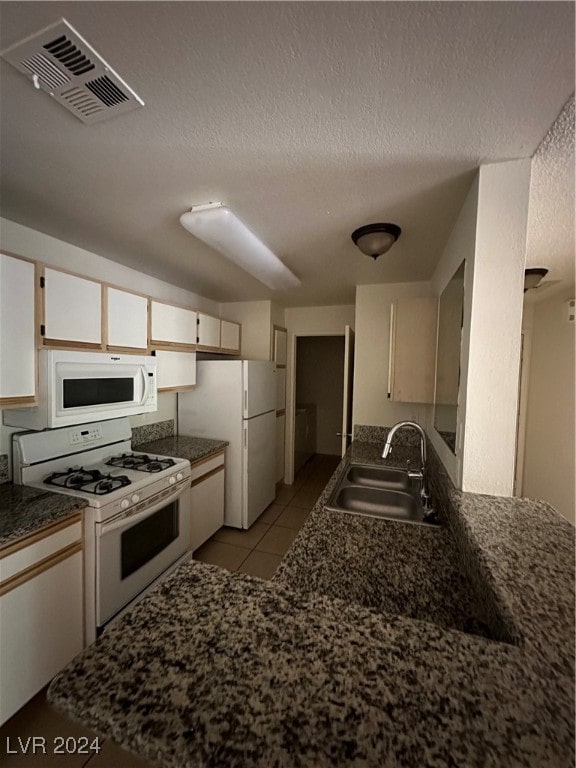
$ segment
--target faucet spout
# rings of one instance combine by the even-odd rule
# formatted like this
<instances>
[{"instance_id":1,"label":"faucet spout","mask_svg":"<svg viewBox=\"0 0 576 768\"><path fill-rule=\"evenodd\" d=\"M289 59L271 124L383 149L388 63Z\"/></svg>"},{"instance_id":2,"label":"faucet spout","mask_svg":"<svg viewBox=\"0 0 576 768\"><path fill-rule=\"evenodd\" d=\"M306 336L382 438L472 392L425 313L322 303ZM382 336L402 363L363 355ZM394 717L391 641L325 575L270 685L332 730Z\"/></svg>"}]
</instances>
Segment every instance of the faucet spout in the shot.
<instances>
[{"instance_id":1,"label":"faucet spout","mask_svg":"<svg viewBox=\"0 0 576 768\"><path fill-rule=\"evenodd\" d=\"M427 452L426 451L426 436L424 430L418 423L409 421L404 421L396 424L389 430L385 444L382 453L382 458L386 458L391 453L392 449L391 444L394 437L399 430L405 428L410 428L414 429L419 433L420 439L421 467L418 477L421 479L421 495L424 506L428 507L429 495L427 484L426 473Z\"/></svg>"}]
</instances>

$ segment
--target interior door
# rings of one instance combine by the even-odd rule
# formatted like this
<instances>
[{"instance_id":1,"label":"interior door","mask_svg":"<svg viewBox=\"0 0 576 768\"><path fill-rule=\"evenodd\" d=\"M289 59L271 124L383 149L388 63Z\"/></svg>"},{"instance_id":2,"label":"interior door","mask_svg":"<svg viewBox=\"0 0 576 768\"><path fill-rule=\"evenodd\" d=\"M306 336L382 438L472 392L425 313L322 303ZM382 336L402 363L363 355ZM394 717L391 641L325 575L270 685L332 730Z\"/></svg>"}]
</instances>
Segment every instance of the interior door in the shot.
<instances>
[{"instance_id":1,"label":"interior door","mask_svg":"<svg viewBox=\"0 0 576 768\"><path fill-rule=\"evenodd\" d=\"M344 371L343 405L342 410L341 454L343 457L351 443L353 387L354 355L354 333L348 324L345 328Z\"/></svg>"}]
</instances>

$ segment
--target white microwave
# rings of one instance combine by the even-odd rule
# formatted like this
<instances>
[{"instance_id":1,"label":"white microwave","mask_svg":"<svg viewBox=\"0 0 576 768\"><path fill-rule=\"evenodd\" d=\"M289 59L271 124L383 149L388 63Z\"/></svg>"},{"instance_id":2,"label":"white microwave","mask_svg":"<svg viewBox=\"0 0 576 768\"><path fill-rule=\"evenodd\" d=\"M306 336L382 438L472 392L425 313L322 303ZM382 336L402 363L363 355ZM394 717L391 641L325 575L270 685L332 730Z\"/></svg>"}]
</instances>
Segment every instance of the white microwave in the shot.
<instances>
[{"instance_id":1,"label":"white microwave","mask_svg":"<svg viewBox=\"0 0 576 768\"><path fill-rule=\"evenodd\" d=\"M38 353L38 405L30 408L8 409L3 411L3 421L5 425L41 430L129 416L157 410L156 361L154 357L98 352L83 352L41 349Z\"/></svg>"}]
</instances>

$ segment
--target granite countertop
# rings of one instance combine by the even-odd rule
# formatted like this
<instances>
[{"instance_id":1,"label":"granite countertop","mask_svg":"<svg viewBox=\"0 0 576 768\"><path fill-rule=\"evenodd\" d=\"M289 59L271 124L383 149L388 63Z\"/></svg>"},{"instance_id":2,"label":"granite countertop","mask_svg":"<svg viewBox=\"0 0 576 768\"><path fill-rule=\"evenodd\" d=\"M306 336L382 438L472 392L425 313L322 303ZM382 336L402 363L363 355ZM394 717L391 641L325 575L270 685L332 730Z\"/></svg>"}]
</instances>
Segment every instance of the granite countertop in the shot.
<instances>
[{"instance_id":1,"label":"granite countertop","mask_svg":"<svg viewBox=\"0 0 576 768\"><path fill-rule=\"evenodd\" d=\"M425 766L567 768L574 763L573 599L574 529L545 504L451 492L452 519L444 529L357 518L324 510L324 504L345 466L341 463L271 583L195 562L180 567L59 675L50 687L49 700L57 707L161 767L276 768L342 766L376 768ZM383 463L375 445L353 443L349 456L356 462L398 465L414 458L414 449L399 449ZM483 582L476 584L473 570L464 577L454 554L466 536L466 553L472 552ZM500 641L503 628L513 642Z\"/></svg>"},{"instance_id":2,"label":"granite countertop","mask_svg":"<svg viewBox=\"0 0 576 768\"><path fill-rule=\"evenodd\" d=\"M147 453L183 458L189 460L191 464L223 450L229 443L223 440L189 436L175 435L168 437L162 438L139 444L134 447L136 451Z\"/></svg>"},{"instance_id":3,"label":"granite countertop","mask_svg":"<svg viewBox=\"0 0 576 768\"><path fill-rule=\"evenodd\" d=\"M8 482L0 485L0 548L10 544L57 522L75 514L88 504L84 499L37 489Z\"/></svg>"}]
</instances>

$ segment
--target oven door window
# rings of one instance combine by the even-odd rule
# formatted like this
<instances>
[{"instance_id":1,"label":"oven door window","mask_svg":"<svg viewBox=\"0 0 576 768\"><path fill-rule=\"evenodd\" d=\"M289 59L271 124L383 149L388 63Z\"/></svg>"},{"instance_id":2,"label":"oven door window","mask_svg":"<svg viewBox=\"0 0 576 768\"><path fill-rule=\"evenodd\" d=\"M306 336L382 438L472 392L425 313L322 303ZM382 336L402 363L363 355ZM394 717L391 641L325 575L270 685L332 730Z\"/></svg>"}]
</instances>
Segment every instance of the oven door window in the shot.
<instances>
[{"instance_id":1,"label":"oven door window","mask_svg":"<svg viewBox=\"0 0 576 768\"><path fill-rule=\"evenodd\" d=\"M173 502L125 531L121 535L121 579L124 580L165 549L170 543L178 538L179 530L178 503Z\"/></svg>"},{"instance_id":2,"label":"oven door window","mask_svg":"<svg viewBox=\"0 0 576 768\"><path fill-rule=\"evenodd\" d=\"M135 398L135 382L133 377L122 377L98 378L63 378L63 409L111 404L112 403L132 403Z\"/></svg>"}]
</instances>

